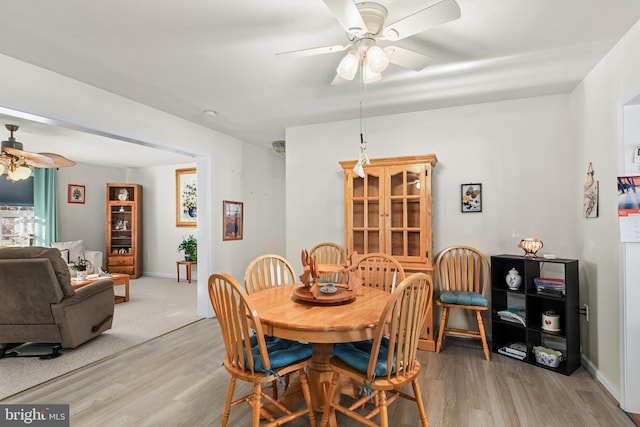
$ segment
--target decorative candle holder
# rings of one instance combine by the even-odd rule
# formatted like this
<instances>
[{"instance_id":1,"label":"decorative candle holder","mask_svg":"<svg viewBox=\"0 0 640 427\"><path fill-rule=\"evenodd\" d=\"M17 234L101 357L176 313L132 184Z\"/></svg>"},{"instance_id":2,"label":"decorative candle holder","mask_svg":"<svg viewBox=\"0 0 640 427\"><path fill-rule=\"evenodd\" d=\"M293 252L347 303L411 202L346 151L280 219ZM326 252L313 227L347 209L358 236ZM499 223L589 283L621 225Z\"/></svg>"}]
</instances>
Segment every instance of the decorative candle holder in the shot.
<instances>
[{"instance_id":1,"label":"decorative candle holder","mask_svg":"<svg viewBox=\"0 0 640 427\"><path fill-rule=\"evenodd\" d=\"M536 253L543 247L543 243L540 239L536 238L526 238L521 240L517 246L525 251L525 256L532 257L536 256Z\"/></svg>"}]
</instances>

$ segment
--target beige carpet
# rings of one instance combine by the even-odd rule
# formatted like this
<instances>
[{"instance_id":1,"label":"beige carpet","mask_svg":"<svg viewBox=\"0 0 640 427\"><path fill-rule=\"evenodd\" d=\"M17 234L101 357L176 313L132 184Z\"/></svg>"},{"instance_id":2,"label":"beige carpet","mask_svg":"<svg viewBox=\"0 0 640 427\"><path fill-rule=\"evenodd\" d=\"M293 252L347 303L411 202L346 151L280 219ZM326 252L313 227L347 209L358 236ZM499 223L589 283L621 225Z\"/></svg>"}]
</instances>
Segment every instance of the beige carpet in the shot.
<instances>
[{"instance_id":1,"label":"beige carpet","mask_svg":"<svg viewBox=\"0 0 640 427\"><path fill-rule=\"evenodd\" d=\"M116 304L112 329L75 349L64 349L61 356L55 359L43 360L36 357L12 358L0 358L0 399L2 399L89 364L198 320L196 304L196 281L189 284L183 281L178 284L175 279L148 277L142 277L130 282L130 302ZM118 286L115 293L123 293L123 287Z\"/></svg>"}]
</instances>

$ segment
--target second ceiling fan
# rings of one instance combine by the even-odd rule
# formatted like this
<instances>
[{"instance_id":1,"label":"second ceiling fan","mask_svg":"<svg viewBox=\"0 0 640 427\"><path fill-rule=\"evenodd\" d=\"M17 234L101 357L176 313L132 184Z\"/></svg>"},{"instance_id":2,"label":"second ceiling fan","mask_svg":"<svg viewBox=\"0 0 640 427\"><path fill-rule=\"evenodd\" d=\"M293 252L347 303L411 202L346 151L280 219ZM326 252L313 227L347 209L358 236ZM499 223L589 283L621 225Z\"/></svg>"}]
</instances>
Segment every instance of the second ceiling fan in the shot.
<instances>
[{"instance_id":1,"label":"second ceiling fan","mask_svg":"<svg viewBox=\"0 0 640 427\"><path fill-rule=\"evenodd\" d=\"M52 168L69 167L75 165L74 161L70 160L63 156L55 153L37 153L25 151L22 143L16 140L14 134L20 127L13 124L6 124L5 127L10 133L10 137L6 140L1 142L0 149L0 176L7 170L7 176L9 180L16 181L29 178L31 176L33 167L42 168Z\"/></svg>"},{"instance_id":2,"label":"second ceiling fan","mask_svg":"<svg viewBox=\"0 0 640 427\"><path fill-rule=\"evenodd\" d=\"M386 26L388 11L382 4L371 2L354 3L350 0L323 0L347 33L348 43L343 45L339 44L328 46L284 52L277 55L301 57L339 52L349 50L337 67L337 75L346 80L353 80L360 68L364 83L370 83L381 79L381 72L385 70L390 62L402 67L418 71L426 67L432 58L426 55L386 43L398 41L459 18L461 14L459 6L455 0L442 0Z\"/></svg>"}]
</instances>

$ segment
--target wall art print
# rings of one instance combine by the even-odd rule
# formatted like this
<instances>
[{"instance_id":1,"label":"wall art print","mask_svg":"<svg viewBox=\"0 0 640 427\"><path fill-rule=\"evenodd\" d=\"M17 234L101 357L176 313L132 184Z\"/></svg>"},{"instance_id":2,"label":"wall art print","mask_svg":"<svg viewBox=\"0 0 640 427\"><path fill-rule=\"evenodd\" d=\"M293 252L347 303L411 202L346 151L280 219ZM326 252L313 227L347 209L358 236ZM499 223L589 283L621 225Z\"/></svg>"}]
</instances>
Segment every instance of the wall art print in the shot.
<instances>
[{"instance_id":1,"label":"wall art print","mask_svg":"<svg viewBox=\"0 0 640 427\"><path fill-rule=\"evenodd\" d=\"M85 204L85 198L86 188L84 185L72 184L68 184L68 203Z\"/></svg>"},{"instance_id":2,"label":"wall art print","mask_svg":"<svg viewBox=\"0 0 640 427\"><path fill-rule=\"evenodd\" d=\"M223 201L223 241L230 240L243 240L243 203L234 201Z\"/></svg>"},{"instance_id":3,"label":"wall art print","mask_svg":"<svg viewBox=\"0 0 640 427\"><path fill-rule=\"evenodd\" d=\"M583 218L597 218L598 216L599 183L593 179L594 172L593 169L592 164L590 161L587 171L587 179L584 185L583 200Z\"/></svg>"},{"instance_id":4,"label":"wall art print","mask_svg":"<svg viewBox=\"0 0 640 427\"><path fill-rule=\"evenodd\" d=\"M482 212L482 184L478 183L470 183L466 184L461 184L461 212L466 213L478 212Z\"/></svg>"},{"instance_id":5,"label":"wall art print","mask_svg":"<svg viewBox=\"0 0 640 427\"><path fill-rule=\"evenodd\" d=\"M197 179L196 168L176 169L176 226L181 227L197 227Z\"/></svg>"}]
</instances>

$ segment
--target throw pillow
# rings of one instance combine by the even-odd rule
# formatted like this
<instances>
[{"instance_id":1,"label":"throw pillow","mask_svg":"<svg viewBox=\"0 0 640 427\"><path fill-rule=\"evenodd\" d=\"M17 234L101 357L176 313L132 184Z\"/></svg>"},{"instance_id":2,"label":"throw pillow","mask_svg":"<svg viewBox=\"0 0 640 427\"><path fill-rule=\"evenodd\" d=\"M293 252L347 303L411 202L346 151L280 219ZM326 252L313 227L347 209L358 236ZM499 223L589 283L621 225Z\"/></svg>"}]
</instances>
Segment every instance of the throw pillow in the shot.
<instances>
[{"instance_id":1,"label":"throw pillow","mask_svg":"<svg viewBox=\"0 0 640 427\"><path fill-rule=\"evenodd\" d=\"M69 250L67 249L62 249L61 251L60 249L61 255L66 264L69 264Z\"/></svg>"},{"instance_id":2,"label":"throw pillow","mask_svg":"<svg viewBox=\"0 0 640 427\"><path fill-rule=\"evenodd\" d=\"M51 247L55 247L61 250L66 249L69 251L69 262L75 262L78 258L82 256L83 246L83 240L76 240L78 241L56 242L52 243Z\"/></svg>"}]
</instances>

